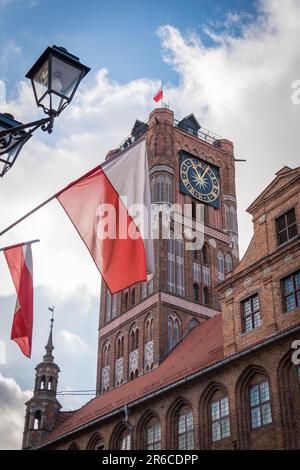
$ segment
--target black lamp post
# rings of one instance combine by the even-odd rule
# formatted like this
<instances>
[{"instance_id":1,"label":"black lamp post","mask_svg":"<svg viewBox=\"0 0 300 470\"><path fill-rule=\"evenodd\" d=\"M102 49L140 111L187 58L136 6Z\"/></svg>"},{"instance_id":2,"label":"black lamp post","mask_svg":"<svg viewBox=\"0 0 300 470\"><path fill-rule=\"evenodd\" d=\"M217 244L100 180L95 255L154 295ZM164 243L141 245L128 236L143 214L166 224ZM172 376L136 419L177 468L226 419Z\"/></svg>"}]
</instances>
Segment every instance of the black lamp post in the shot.
<instances>
[{"instance_id":1,"label":"black lamp post","mask_svg":"<svg viewBox=\"0 0 300 470\"><path fill-rule=\"evenodd\" d=\"M0 114L0 160L2 167L0 165L0 176L2 177L12 166L25 143L36 129L40 128L44 131L51 133L53 129L54 118L60 114L72 100L77 89L81 81L90 70L90 68L80 63L79 58L71 54L65 49L61 47L54 46L47 48L25 76L31 80L36 102L38 107L41 107L47 116L46 118L23 125L21 122L15 121L12 115L6 114Z\"/></svg>"}]
</instances>

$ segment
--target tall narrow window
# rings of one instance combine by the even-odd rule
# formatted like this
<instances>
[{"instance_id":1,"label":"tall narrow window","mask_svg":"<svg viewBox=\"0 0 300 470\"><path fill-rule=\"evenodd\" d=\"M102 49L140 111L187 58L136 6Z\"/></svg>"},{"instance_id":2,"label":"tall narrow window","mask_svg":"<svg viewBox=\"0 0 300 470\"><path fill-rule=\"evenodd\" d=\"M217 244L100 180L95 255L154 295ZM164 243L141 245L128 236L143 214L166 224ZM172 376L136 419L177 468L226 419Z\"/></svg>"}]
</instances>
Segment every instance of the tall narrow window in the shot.
<instances>
[{"instance_id":1,"label":"tall narrow window","mask_svg":"<svg viewBox=\"0 0 300 470\"><path fill-rule=\"evenodd\" d=\"M179 412L178 419L178 450L190 450L194 449L194 433L193 416L192 411L185 408Z\"/></svg>"},{"instance_id":2,"label":"tall narrow window","mask_svg":"<svg viewBox=\"0 0 300 470\"><path fill-rule=\"evenodd\" d=\"M220 250L219 249L217 256L217 274L218 280L219 282L223 281L225 277L224 274L225 269L224 268L224 255L222 251Z\"/></svg>"},{"instance_id":3,"label":"tall narrow window","mask_svg":"<svg viewBox=\"0 0 300 470\"><path fill-rule=\"evenodd\" d=\"M232 271L233 269L233 263L232 256L228 253L227 252L225 259L225 266L226 270L225 268L226 273L228 273Z\"/></svg>"},{"instance_id":4,"label":"tall narrow window","mask_svg":"<svg viewBox=\"0 0 300 470\"><path fill-rule=\"evenodd\" d=\"M113 294L112 296L112 300L111 315L112 319L116 318L117 308L117 294Z\"/></svg>"},{"instance_id":5,"label":"tall narrow window","mask_svg":"<svg viewBox=\"0 0 300 470\"><path fill-rule=\"evenodd\" d=\"M260 311L259 299L257 293L242 302L242 332L244 333L249 331L257 327L261 324Z\"/></svg>"},{"instance_id":6,"label":"tall narrow window","mask_svg":"<svg viewBox=\"0 0 300 470\"><path fill-rule=\"evenodd\" d=\"M143 282L142 284L141 282L141 298L142 300L146 298L147 296L147 282Z\"/></svg>"},{"instance_id":7,"label":"tall narrow window","mask_svg":"<svg viewBox=\"0 0 300 470\"><path fill-rule=\"evenodd\" d=\"M105 301L105 322L109 322L111 319L111 297L112 297L110 292L108 288L106 288Z\"/></svg>"},{"instance_id":8,"label":"tall narrow window","mask_svg":"<svg viewBox=\"0 0 300 470\"><path fill-rule=\"evenodd\" d=\"M211 405L212 434L212 441L214 442L222 439L226 437L230 436L229 408L228 396L223 398L212 402Z\"/></svg>"},{"instance_id":9,"label":"tall narrow window","mask_svg":"<svg viewBox=\"0 0 300 470\"><path fill-rule=\"evenodd\" d=\"M135 304L135 288L132 288L131 293L131 306L134 306Z\"/></svg>"},{"instance_id":10,"label":"tall narrow window","mask_svg":"<svg viewBox=\"0 0 300 470\"><path fill-rule=\"evenodd\" d=\"M170 233L170 237L168 240L168 290L173 293L177 292L176 291L175 280L175 243L174 236L173 232Z\"/></svg>"},{"instance_id":11,"label":"tall narrow window","mask_svg":"<svg viewBox=\"0 0 300 470\"><path fill-rule=\"evenodd\" d=\"M209 250L206 243L205 245L204 243L202 250L202 260L204 264L209 264Z\"/></svg>"},{"instance_id":12,"label":"tall narrow window","mask_svg":"<svg viewBox=\"0 0 300 470\"><path fill-rule=\"evenodd\" d=\"M171 315L168 319L168 345L169 351L173 349L174 347L178 342L180 338L180 324L178 319L176 315Z\"/></svg>"},{"instance_id":13,"label":"tall narrow window","mask_svg":"<svg viewBox=\"0 0 300 470\"><path fill-rule=\"evenodd\" d=\"M284 312L289 312L300 306L300 270L288 276L281 281L282 283L283 302Z\"/></svg>"},{"instance_id":14,"label":"tall narrow window","mask_svg":"<svg viewBox=\"0 0 300 470\"><path fill-rule=\"evenodd\" d=\"M270 399L269 386L268 381L264 381L260 383L250 387L250 397L251 419L251 425L253 429L263 426L272 422L271 406Z\"/></svg>"},{"instance_id":15,"label":"tall narrow window","mask_svg":"<svg viewBox=\"0 0 300 470\"><path fill-rule=\"evenodd\" d=\"M202 292L202 301L204 305L208 305L209 301L209 294L208 289L207 287L203 287Z\"/></svg>"},{"instance_id":16,"label":"tall narrow window","mask_svg":"<svg viewBox=\"0 0 300 470\"><path fill-rule=\"evenodd\" d=\"M297 235L297 228L295 210L294 208L276 219L277 239L278 245L279 245L291 239Z\"/></svg>"},{"instance_id":17,"label":"tall narrow window","mask_svg":"<svg viewBox=\"0 0 300 470\"><path fill-rule=\"evenodd\" d=\"M185 292L185 288L184 269L184 241L181 239L176 239L176 257L177 273L177 277L176 290L179 295L184 296Z\"/></svg>"},{"instance_id":18,"label":"tall narrow window","mask_svg":"<svg viewBox=\"0 0 300 470\"><path fill-rule=\"evenodd\" d=\"M124 429L126 430L122 431L119 437L118 442L118 449L121 450L130 450L131 448L131 435L129 430L128 429Z\"/></svg>"},{"instance_id":19,"label":"tall narrow window","mask_svg":"<svg viewBox=\"0 0 300 470\"><path fill-rule=\"evenodd\" d=\"M148 281L148 295L152 295L154 290L154 280L152 277L152 279Z\"/></svg>"},{"instance_id":20,"label":"tall narrow window","mask_svg":"<svg viewBox=\"0 0 300 470\"><path fill-rule=\"evenodd\" d=\"M152 421L147 425L146 430L146 441L147 449L150 450L160 450L161 448L161 427L159 422L155 421Z\"/></svg>"},{"instance_id":21,"label":"tall narrow window","mask_svg":"<svg viewBox=\"0 0 300 470\"><path fill-rule=\"evenodd\" d=\"M201 265L197 262L193 262L193 280L199 284L201 281Z\"/></svg>"},{"instance_id":22,"label":"tall narrow window","mask_svg":"<svg viewBox=\"0 0 300 470\"><path fill-rule=\"evenodd\" d=\"M42 411L38 410L36 412L35 410L34 418L33 429L35 430L39 430L41 427L41 416L42 418L41 412Z\"/></svg>"},{"instance_id":23,"label":"tall narrow window","mask_svg":"<svg viewBox=\"0 0 300 470\"><path fill-rule=\"evenodd\" d=\"M199 285L196 283L194 283L193 286L194 300L195 302L199 302Z\"/></svg>"}]
</instances>

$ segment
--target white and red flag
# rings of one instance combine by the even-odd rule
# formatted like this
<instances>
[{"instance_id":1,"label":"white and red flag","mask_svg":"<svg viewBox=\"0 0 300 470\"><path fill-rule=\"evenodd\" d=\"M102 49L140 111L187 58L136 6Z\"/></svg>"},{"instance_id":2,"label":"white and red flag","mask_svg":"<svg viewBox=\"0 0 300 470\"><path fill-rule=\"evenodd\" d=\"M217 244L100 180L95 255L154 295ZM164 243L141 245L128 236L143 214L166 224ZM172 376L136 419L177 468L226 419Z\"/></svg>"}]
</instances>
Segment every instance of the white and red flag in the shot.
<instances>
[{"instance_id":1,"label":"white and red flag","mask_svg":"<svg viewBox=\"0 0 300 470\"><path fill-rule=\"evenodd\" d=\"M145 281L150 278L154 271L153 243L151 233L151 200L147 156L145 139L140 142L132 145L127 150L118 153L90 172L69 185L63 190L56 194L58 200L68 215L80 236L86 245L97 267L101 273L111 293L115 293L139 282Z\"/></svg>"},{"instance_id":2,"label":"white and red flag","mask_svg":"<svg viewBox=\"0 0 300 470\"><path fill-rule=\"evenodd\" d=\"M156 94L153 98L153 99L156 103L162 100L163 100L163 85L162 85Z\"/></svg>"},{"instance_id":3,"label":"white and red flag","mask_svg":"<svg viewBox=\"0 0 300 470\"><path fill-rule=\"evenodd\" d=\"M15 246L9 247L3 250L17 294L17 297L11 333L11 339L15 341L19 346L24 355L31 357L33 319L33 269L31 244L23 244Z\"/></svg>"}]
</instances>

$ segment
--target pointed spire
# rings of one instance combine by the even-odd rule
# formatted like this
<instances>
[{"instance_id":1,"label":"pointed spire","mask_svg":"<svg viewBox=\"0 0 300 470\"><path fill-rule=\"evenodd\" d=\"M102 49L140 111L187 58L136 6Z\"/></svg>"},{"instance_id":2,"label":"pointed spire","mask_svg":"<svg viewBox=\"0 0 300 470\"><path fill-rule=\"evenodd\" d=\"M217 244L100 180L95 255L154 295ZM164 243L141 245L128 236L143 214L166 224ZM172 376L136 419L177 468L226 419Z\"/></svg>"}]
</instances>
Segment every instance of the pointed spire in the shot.
<instances>
[{"instance_id":1,"label":"pointed spire","mask_svg":"<svg viewBox=\"0 0 300 470\"><path fill-rule=\"evenodd\" d=\"M54 308L56 307L52 306L54 307L49 307L48 310L52 312L52 315L50 325L50 331L47 343L45 347L46 353L43 357L43 361L46 362L53 362L54 358L52 353L54 349L53 342L52 332L53 328L54 318Z\"/></svg>"}]
</instances>

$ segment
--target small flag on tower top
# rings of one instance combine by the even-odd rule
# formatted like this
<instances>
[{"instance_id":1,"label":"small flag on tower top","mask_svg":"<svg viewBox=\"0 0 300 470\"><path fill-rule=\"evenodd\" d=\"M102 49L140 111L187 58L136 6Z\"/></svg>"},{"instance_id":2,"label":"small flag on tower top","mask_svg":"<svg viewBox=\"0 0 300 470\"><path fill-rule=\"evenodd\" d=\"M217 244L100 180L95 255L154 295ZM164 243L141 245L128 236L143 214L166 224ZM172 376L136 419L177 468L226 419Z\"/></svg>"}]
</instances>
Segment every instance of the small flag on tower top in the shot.
<instances>
[{"instance_id":1,"label":"small flag on tower top","mask_svg":"<svg viewBox=\"0 0 300 470\"><path fill-rule=\"evenodd\" d=\"M160 88L154 97L153 98L153 99L156 103L160 101L161 100L163 100L163 86L162 84Z\"/></svg>"}]
</instances>

